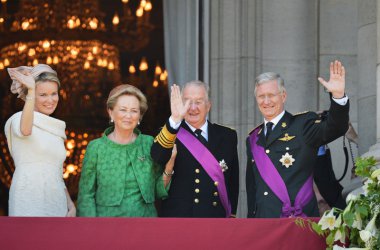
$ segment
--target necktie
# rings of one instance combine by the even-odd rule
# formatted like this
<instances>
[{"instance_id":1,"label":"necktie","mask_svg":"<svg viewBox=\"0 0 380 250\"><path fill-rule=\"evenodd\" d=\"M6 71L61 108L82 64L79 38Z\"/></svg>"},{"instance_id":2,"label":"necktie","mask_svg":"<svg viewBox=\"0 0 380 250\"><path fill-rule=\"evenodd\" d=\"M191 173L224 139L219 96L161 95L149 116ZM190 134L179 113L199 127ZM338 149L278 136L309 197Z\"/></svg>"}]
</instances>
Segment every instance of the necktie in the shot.
<instances>
[{"instance_id":1,"label":"necktie","mask_svg":"<svg viewBox=\"0 0 380 250\"><path fill-rule=\"evenodd\" d=\"M272 131L272 128L274 124L272 122L268 122L266 125L266 141L268 141L268 139Z\"/></svg>"},{"instance_id":2,"label":"necktie","mask_svg":"<svg viewBox=\"0 0 380 250\"><path fill-rule=\"evenodd\" d=\"M196 129L195 132L196 135L199 140L199 142L200 140L202 144L207 145L207 140L201 135L202 131L201 129Z\"/></svg>"}]
</instances>

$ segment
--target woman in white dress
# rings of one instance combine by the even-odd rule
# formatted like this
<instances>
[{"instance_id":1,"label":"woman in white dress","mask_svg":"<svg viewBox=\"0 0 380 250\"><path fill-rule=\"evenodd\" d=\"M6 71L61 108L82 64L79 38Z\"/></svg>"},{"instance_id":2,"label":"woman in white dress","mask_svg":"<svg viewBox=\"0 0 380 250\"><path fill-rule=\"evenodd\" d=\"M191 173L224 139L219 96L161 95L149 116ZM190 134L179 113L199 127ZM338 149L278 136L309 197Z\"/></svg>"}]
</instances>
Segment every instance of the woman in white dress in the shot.
<instances>
[{"instance_id":1,"label":"woman in white dress","mask_svg":"<svg viewBox=\"0 0 380 250\"><path fill-rule=\"evenodd\" d=\"M63 163L66 157L66 151L64 146L65 134L65 122L49 116L56 110L59 97L58 91L60 83L56 73L49 65L39 64L34 67L27 67L9 68L8 73L13 81L11 91L18 94L25 102L23 110L10 117L6 123L5 130L9 149L15 164L15 169L9 195L9 216L63 216L75 217L76 209L65 186L63 179Z\"/></svg>"}]
</instances>

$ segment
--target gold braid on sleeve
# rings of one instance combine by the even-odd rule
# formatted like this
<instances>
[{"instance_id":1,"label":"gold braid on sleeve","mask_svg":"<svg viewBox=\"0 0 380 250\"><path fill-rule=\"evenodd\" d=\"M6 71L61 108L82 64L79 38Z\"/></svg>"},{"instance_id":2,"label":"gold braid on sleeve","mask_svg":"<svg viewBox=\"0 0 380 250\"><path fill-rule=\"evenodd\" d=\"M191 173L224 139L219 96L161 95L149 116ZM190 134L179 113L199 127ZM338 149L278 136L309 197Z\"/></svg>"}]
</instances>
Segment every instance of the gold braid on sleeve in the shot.
<instances>
[{"instance_id":1,"label":"gold braid on sleeve","mask_svg":"<svg viewBox=\"0 0 380 250\"><path fill-rule=\"evenodd\" d=\"M158 142L162 147L167 148L172 148L174 145L176 137L176 134L174 134L170 133L165 124L162 129L159 134L158 134L154 140L154 142Z\"/></svg>"}]
</instances>

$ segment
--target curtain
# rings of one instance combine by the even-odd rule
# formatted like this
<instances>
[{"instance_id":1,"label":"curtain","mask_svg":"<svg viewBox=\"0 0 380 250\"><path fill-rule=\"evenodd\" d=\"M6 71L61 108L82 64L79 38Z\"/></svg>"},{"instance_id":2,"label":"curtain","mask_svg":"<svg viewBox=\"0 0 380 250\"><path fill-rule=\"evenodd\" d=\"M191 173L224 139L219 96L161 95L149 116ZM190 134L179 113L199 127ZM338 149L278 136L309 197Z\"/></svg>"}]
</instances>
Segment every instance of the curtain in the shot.
<instances>
[{"instance_id":1,"label":"curtain","mask_svg":"<svg viewBox=\"0 0 380 250\"><path fill-rule=\"evenodd\" d=\"M174 83L180 85L180 86L189 81L198 79L198 31L199 27L198 23L199 1L189 0L163 0L164 28L164 37L165 59L165 66L168 72L168 77L169 87Z\"/></svg>"}]
</instances>

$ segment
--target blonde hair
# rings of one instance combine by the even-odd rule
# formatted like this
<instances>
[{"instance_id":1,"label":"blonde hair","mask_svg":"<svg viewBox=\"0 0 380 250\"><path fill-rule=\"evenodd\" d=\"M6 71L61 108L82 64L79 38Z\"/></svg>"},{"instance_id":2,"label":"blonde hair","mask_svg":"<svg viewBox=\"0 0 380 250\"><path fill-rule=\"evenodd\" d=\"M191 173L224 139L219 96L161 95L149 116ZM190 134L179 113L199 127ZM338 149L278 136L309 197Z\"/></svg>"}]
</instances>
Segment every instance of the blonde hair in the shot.
<instances>
[{"instance_id":1,"label":"blonde hair","mask_svg":"<svg viewBox=\"0 0 380 250\"><path fill-rule=\"evenodd\" d=\"M106 106L107 104L107 109L113 110L119 97L123 95L127 95L134 96L139 100L140 111L141 119L143 116L148 108L147 98L145 96L139 89L134 86L127 84L124 84L117 86L110 91L107 101Z\"/></svg>"},{"instance_id":2,"label":"blonde hair","mask_svg":"<svg viewBox=\"0 0 380 250\"><path fill-rule=\"evenodd\" d=\"M58 83L57 84L59 88L60 86L60 81L57 76L58 75L50 72L44 72L35 77L35 80L36 84L49 81Z\"/></svg>"}]
</instances>

